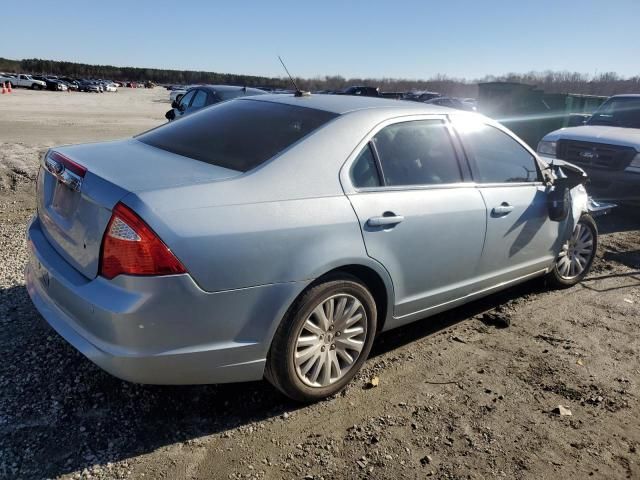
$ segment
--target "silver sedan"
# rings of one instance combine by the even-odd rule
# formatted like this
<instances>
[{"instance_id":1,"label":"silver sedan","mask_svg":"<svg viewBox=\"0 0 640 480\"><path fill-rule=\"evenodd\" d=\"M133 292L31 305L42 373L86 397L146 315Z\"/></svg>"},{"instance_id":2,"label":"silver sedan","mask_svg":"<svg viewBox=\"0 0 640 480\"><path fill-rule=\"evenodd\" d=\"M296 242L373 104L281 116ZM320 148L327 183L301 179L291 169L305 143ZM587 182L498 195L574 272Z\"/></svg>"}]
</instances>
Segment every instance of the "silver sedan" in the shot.
<instances>
[{"instance_id":1,"label":"silver sedan","mask_svg":"<svg viewBox=\"0 0 640 480\"><path fill-rule=\"evenodd\" d=\"M264 377L289 397L311 402L338 392L353 378L367 357L377 333L421 319L542 274L556 287L573 286L587 274L596 252L597 229L588 212L583 172L569 164L548 166L529 147L504 128L483 116L420 103L344 96L266 95L221 103L128 140L53 148L44 156L37 184L37 213L28 227L30 261L25 272L29 294L44 318L73 346L109 373L132 382L160 384L194 384L258 380Z\"/></svg>"}]
</instances>

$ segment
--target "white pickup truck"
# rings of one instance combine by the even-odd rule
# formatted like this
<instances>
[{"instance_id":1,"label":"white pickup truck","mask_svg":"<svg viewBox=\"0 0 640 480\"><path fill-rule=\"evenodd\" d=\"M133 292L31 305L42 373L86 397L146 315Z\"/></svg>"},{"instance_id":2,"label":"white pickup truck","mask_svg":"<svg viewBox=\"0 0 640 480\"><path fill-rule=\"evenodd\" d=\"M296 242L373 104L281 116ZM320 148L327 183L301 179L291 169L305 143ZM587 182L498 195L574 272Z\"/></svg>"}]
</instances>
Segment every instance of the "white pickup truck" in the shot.
<instances>
[{"instance_id":1,"label":"white pickup truck","mask_svg":"<svg viewBox=\"0 0 640 480\"><path fill-rule=\"evenodd\" d=\"M41 90L46 88L46 82L39 80L33 79L30 75L20 74L18 75L5 75L7 76L0 75L0 83L10 83L13 88L17 87L21 87Z\"/></svg>"},{"instance_id":2,"label":"white pickup truck","mask_svg":"<svg viewBox=\"0 0 640 480\"><path fill-rule=\"evenodd\" d=\"M551 161L556 158L575 164L584 170L589 175L588 192L597 200L608 200L620 203L640 205L640 94L632 94L612 96L581 126L558 129L548 134L538 143L537 152Z\"/></svg>"}]
</instances>

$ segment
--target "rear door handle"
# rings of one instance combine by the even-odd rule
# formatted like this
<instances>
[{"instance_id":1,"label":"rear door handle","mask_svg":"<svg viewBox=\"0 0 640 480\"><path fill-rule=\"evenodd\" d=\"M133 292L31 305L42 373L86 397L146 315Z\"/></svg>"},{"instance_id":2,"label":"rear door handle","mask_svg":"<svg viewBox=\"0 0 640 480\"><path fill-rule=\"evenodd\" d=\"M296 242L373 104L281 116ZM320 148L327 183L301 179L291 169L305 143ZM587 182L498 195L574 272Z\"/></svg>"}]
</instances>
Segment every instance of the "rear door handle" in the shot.
<instances>
[{"instance_id":1,"label":"rear door handle","mask_svg":"<svg viewBox=\"0 0 640 480\"><path fill-rule=\"evenodd\" d=\"M387 215L385 216L373 217L367 220L367 225L372 227L389 226L398 224L404 220L404 216L396 215Z\"/></svg>"},{"instance_id":2,"label":"rear door handle","mask_svg":"<svg viewBox=\"0 0 640 480\"><path fill-rule=\"evenodd\" d=\"M510 213L514 210L513 206L505 202L504 202L499 206L495 207L492 209L492 213L497 216L501 216L506 215Z\"/></svg>"}]
</instances>

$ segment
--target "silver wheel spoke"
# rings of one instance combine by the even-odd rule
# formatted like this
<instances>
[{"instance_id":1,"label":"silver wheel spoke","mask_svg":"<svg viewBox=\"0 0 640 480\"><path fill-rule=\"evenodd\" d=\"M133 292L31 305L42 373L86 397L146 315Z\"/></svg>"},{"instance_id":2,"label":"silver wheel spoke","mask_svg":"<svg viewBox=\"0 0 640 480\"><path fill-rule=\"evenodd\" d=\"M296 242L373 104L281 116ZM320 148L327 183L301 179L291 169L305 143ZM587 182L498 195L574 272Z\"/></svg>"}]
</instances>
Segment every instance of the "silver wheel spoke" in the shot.
<instances>
[{"instance_id":1,"label":"silver wheel spoke","mask_svg":"<svg viewBox=\"0 0 640 480\"><path fill-rule=\"evenodd\" d=\"M339 345L337 347L340 351L346 352L350 351L358 353L361 351L364 345L364 342L356 340L350 339L342 339L338 341Z\"/></svg>"},{"instance_id":2,"label":"silver wheel spoke","mask_svg":"<svg viewBox=\"0 0 640 480\"><path fill-rule=\"evenodd\" d=\"M341 293L324 300L314 308L301 327L295 346L294 361L297 374L304 383L313 387L325 387L341 379L351 368L358 359L363 348L367 333L367 319L366 312L361 302L355 297L349 294Z\"/></svg>"},{"instance_id":3,"label":"silver wheel spoke","mask_svg":"<svg viewBox=\"0 0 640 480\"><path fill-rule=\"evenodd\" d=\"M318 342L318 344L308 347L301 351L296 352L296 362L298 366L302 364L311 358L315 355L320 351L321 346Z\"/></svg>"},{"instance_id":4,"label":"silver wheel spoke","mask_svg":"<svg viewBox=\"0 0 640 480\"><path fill-rule=\"evenodd\" d=\"M323 305L319 305L314 309L313 313L318 320L318 324L320 328L324 331L328 330L329 324L329 320L326 315L324 310Z\"/></svg>"},{"instance_id":5,"label":"silver wheel spoke","mask_svg":"<svg viewBox=\"0 0 640 480\"><path fill-rule=\"evenodd\" d=\"M331 363L329 357L329 352L328 350L324 352L323 359L323 363L322 376L320 382L322 386L330 385L331 381Z\"/></svg>"},{"instance_id":6,"label":"silver wheel spoke","mask_svg":"<svg viewBox=\"0 0 640 480\"><path fill-rule=\"evenodd\" d=\"M323 334L324 333L324 329L319 326L315 324L309 319L307 319L304 325L304 329L318 336Z\"/></svg>"},{"instance_id":7,"label":"silver wheel spoke","mask_svg":"<svg viewBox=\"0 0 640 480\"><path fill-rule=\"evenodd\" d=\"M330 359L330 363L332 372L334 373L333 377L337 379L341 377L342 375L340 364L335 350L331 350L329 355Z\"/></svg>"},{"instance_id":8,"label":"silver wheel spoke","mask_svg":"<svg viewBox=\"0 0 640 480\"><path fill-rule=\"evenodd\" d=\"M313 346L317 344L319 340L317 336L313 335L315 336L304 336L299 337L298 342L298 347L304 347Z\"/></svg>"},{"instance_id":9,"label":"silver wheel spoke","mask_svg":"<svg viewBox=\"0 0 640 480\"><path fill-rule=\"evenodd\" d=\"M323 306L327 320L330 323L334 321L335 313L334 315L335 309L335 299L331 298L327 300ZM328 328L328 323L327 326Z\"/></svg>"}]
</instances>

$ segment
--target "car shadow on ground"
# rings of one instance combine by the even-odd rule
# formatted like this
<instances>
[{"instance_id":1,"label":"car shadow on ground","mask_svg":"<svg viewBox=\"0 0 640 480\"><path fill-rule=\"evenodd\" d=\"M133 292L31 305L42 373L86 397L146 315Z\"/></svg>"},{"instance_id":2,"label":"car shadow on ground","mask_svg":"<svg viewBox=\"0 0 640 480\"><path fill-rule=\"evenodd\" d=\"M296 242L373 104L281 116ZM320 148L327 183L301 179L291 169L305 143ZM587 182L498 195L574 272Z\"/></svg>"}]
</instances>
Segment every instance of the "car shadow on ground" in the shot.
<instances>
[{"instance_id":1,"label":"car shadow on ground","mask_svg":"<svg viewBox=\"0 0 640 480\"><path fill-rule=\"evenodd\" d=\"M265 382L198 386L155 386L131 384L117 379L102 371L70 346L49 327L31 304L25 288L21 286L0 290L0 303L8 307L0 310L1 325L0 344L4 359L0 367L0 478L33 478L52 477L89 468L94 465L123 460L167 446L279 416L305 406L289 401ZM541 281L533 281L448 312L381 334L375 344L371 357L375 357L445 329L516 298L539 291L544 288ZM351 388L363 388L356 382Z\"/></svg>"}]
</instances>

